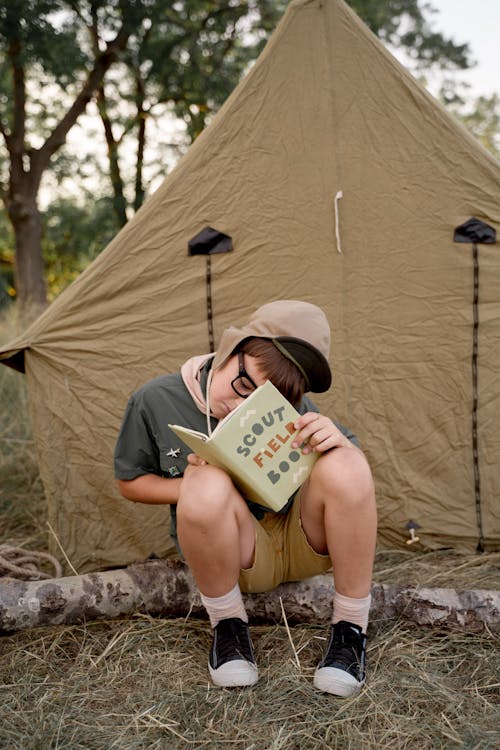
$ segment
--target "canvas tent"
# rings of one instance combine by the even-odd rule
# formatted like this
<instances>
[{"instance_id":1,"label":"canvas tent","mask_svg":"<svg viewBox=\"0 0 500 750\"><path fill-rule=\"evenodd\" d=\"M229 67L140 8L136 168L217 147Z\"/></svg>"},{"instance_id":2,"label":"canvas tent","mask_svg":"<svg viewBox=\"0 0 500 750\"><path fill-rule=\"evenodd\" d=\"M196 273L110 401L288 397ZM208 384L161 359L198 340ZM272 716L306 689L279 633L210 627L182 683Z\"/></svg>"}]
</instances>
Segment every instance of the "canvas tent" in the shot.
<instances>
[{"instance_id":1,"label":"canvas tent","mask_svg":"<svg viewBox=\"0 0 500 750\"><path fill-rule=\"evenodd\" d=\"M499 165L416 83L341 0L295 0L257 62L165 182L86 271L50 307L22 336L1 351L3 362L26 370L38 456L49 507L49 520L77 571L121 565L168 550L168 508L136 505L119 499L114 486L112 454L127 396L151 376L176 369L189 355L210 350L207 311L207 255L188 255L188 241L208 225L232 237L232 251L210 256L212 321L215 344L226 325L243 322L255 307L274 298L306 299L324 307L331 323L334 389L317 404L358 433L375 475L379 507L381 544L405 546L412 521L419 526L420 545L475 550L481 536L487 549L498 548L500 536L500 255L498 244L479 244L477 458L474 466L471 432L473 385L471 365L474 321L472 245L453 242L455 228L474 217L500 230ZM480 470L480 497L476 492L474 472Z\"/></svg>"}]
</instances>

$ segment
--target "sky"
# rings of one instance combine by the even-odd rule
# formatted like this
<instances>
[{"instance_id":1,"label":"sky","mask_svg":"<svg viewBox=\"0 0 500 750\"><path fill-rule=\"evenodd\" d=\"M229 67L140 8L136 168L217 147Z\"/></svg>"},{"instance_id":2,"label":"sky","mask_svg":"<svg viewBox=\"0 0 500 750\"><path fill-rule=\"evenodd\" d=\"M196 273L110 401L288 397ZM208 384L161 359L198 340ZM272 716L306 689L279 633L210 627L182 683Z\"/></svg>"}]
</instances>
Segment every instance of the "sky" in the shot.
<instances>
[{"instance_id":1,"label":"sky","mask_svg":"<svg viewBox=\"0 0 500 750\"><path fill-rule=\"evenodd\" d=\"M500 0L429 0L430 5L434 7L437 12L426 17L432 18L432 29L438 31L458 44L469 43L473 58L479 64L470 71L459 71L456 76L472 85L471 92L475 95L490 95L494 93L500 94Z\"/></svg>"}]
</instances>

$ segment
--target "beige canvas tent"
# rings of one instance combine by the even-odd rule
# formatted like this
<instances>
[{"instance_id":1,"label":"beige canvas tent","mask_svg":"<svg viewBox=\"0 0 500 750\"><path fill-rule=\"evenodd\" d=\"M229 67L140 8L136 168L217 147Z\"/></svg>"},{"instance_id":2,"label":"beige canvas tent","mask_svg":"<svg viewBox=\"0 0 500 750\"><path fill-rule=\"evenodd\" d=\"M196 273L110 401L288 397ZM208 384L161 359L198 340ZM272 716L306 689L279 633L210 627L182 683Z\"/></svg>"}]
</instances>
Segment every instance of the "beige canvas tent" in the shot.
<instances>
[{"instance_id":1,"label":"beige canvas tent","mask_svg":"<svg viewBox=\"0 0 500 750\"><path fill-rule=\"evenodd\" d=\"M359 435L375 474L379 504L381 544L405 546L411 522L417 523L421 546L476 550L480 538L485 548L498 548L500 536L500 254L498 244L476 244L479 266L477 407L474 411L473 348L473 244L454 242L454 229L474 216L496 230L500 228L499 165L412 79L341 0L297 0L290 8L256 64L166 181L90 267L18 340L2 350L3 362L26 370L39 461L49 506L50 521L75 568L80 571L124 564L168 549L168 509L134 505L118 498L114 487L112 454L124 407L131 392L149 378L177 368L190 354L208 351L207 265L210 260L214 345L226 325L241 321L258 305L274 298L303 298L323 306L333 327L334 390L317 403ZM207 225L232 237L233 251L210 256L188 255L188 241ZM477 442L472 439L473 412L477 423Z\"/></svg>"}]
</instances>

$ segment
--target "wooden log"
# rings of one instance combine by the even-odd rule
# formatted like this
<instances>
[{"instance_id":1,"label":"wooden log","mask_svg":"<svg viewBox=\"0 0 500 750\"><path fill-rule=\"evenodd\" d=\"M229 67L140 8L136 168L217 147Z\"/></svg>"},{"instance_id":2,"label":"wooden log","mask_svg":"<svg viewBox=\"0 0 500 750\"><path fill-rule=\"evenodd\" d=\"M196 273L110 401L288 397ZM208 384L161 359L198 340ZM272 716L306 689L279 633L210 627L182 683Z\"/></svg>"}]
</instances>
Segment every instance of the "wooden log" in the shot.
<instances>
[{"instance_id":1,"label":"wooden log","mask_svg":"<svg viewBox=\"0 0 500 750\"><path fill-rule=\"evenodd\" d=\"M111 619L141 613L165 617L206 616L193 579L187 566L177 559L149 560L125 568L41 581L27 581L8 578L0 579L0 634L34 627L76 623L99 619ZM423 625L463 628L469 630L500 629L500 592L484 590L429 589L397 584L373 584L371 619L403 619ZM249 617L256 622L279 622L283 620L282 605L288 622L314 623L329 622L333 588L332 575L321 575L304 581L283 584L272 591L244 596Z\"/></svg>"}]
</instances>

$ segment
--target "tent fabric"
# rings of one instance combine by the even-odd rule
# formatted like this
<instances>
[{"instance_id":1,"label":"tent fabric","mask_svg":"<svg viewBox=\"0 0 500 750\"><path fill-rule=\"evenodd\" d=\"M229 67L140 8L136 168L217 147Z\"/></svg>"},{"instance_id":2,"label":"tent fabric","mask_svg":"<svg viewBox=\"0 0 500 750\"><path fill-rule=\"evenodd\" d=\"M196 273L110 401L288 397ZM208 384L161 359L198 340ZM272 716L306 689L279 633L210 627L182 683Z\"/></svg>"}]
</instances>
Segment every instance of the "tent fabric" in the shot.
<instances>
[{"instance_id":1,"label":"tent fabric","mask_svg":"<svg viewBox=\"0 0 500 750\"><path fill-rule=\"evenodd\" d=\"M420 548L476 549L479 537L471 437L472 385L473 268L471 246L452 242L454 229L473 216L500 229L499 165L399 64L342 0L299 0L292 3L258 61L170 175L103 252L19 339L1 351L4 362L19 366L24 359L40 468L49 506L49 521L77 571L122 565L169 551L168 508L133 504L118 497L113 478L113 449L129 393L157 374L176 370L190 355L209 351L206 299L206 258L188 255L188 241L209 225L232 238L233 252L211 255L211 290L215 341L227 326L242 324L256 307L275 298L305 299L323 307L331 324L334 389L314 400L323 410L358 434L374 472L379 506L380 545L406 547L409 521L417 523ZM498 244L480 245L478 449L481 478L481 517L485 548L499 548L500 446L500 256Z\"/></svg>"}]
</instances>

